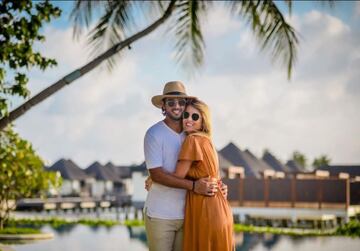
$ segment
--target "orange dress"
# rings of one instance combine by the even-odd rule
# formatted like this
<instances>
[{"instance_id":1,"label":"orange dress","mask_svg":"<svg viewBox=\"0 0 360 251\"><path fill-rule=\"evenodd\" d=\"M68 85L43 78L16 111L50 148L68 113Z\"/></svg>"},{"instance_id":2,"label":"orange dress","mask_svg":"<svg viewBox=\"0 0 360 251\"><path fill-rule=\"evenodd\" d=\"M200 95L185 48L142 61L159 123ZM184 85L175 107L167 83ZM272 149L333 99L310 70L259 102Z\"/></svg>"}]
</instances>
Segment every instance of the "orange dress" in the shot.
<instances>
[{"instance_id":1,"label":"orange dress","mask_svg":"<svg viewBox=\"0 0 360 251\"><path fill-rule=\"evenodd\" d=\"M233 235L233 218L231 210L226 198L218 191L214 197L209 197L200 195L188 190L186 198L184 226L183 231L184 235L183 242L183 251L227 251L234 250ZM219 178L219 165L217 155L210 139L206 136L196 134L189 135L185 139L179 155L179 160L192 160L193 162L189 171L187 177L191 179L197 179L205 177Z\"/></svg>"}]
</instances>

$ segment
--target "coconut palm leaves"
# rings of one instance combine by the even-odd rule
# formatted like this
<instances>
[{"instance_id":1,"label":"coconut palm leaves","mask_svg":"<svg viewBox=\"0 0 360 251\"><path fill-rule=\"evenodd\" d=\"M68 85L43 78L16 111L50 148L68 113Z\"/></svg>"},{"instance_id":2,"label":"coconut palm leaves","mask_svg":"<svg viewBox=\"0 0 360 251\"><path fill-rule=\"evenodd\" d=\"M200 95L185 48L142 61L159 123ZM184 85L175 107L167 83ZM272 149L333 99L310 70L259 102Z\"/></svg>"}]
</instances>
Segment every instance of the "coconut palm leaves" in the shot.
<instances>
[{"instance_id":1,"label":"coconut palm leaves","mask_svg":"<svg viewBox=\"0 0 360 251\"><path fill-rule=\"evenodd\" d=\"M174 47L176 51L175 56L176 60L184 66L192 70L197 68L203 63L205 44L200 21L210 10L218 4L224 4L230 7L229 11L237 16L244 18L251 26L255 36L263 50L270 53L274 61L278 61L286 66L289 79L296 60L298 41L297 35L294 29L286 20L277 6L277 2L268 0L225 1L220 3L210 1L188 0L154 1L134 1L116 0L88 1L76 0L71 16L74 23L74 33L79 35L84 28L89 28L88 40L95 58L85 65L74 71L47 88L14 110L7 116L0 119L0 130L34 106L64 87L95 68L104 61L108 62L111 67L115 61L115 56L119 56L124 48L129 48L132 43L151 33L169 19L172 20L170 31L172 32L175 39ZM286 5L291 13L292 0L284 0Z\"/></svg>"},{"instance_id":2,"label":"coconut palm leaves","mask_svg":"<svg viewBox=\"0 0 360 251\"><path fill-rule=\"evenodd\" d=\"M164 8L164 3L160 1L84 1L78 0L76 3L72 13L75 34L79 34L83 27L90 27L91 22L95 15L94 13L102 13L98 21L88 34L89 38L89 43L93 50L94 55L99 55L106 49L110 47L129 36L133 33L139 19L144 20L144 16L149 15L152 17L158 15ZM246 0L248 1L230 1L222 2L226 5L230 6L230 12L245 19L250 24L262 50L270 53L274 61L280 61L287 69L289 79L296 60L296 56L298 41L297 34L291 25L287 22L274 1ZM177 0L174 9L170 31L172 32L176 40L174 44L175 50L175 59L179 63L188 71L192 71L202 65L204 58L205 43L202 32L200 19L210 11L214 4L220 4L209 1L183 0ZM284 0L290 13L292 8L292 0ZM115 59L111 56L109 64L113 66Z\"/></svg>"},{"instance_id":3,"label":"coconut palm leaves","mask_svg":"<svg viewBox=\"0 0 360 251\"><path fill-rule=\"evenodd\" d=\"M187 70L191 70L198 67L202 65L204 56L204 47L205 45L201 29L199 17L200 16L205 14L208 7L206 3L201 1L188 1L178 1L174 15L173 29L172 29L175 33L175 37L177 40L175 44L175 48L176 52L175 57L177 61L181 63Z\"/></svg>"},{"instance_id":4,"label":"coconut palm leaves","mask_svg":"<svg viewBox=\"0 0 360 251\"><path fill-rule=\"evenodd\" d=\"M242 17L245 18L250 25L255 35L261 46L261 49L270 52L274 61L281 61L281 63L287 67L288 78L290 78L296 58L298 41L297 35L293 27L287 22L282 14L273 1L265 1L257 0L255 1L238 1L230 3L231 10ZM286 1L290 13L292 8L292 1Z\"/></svg>"},{"instance_id":5,"label":"coconut palm leaves","mask_svg":"<svg viewBox=\"0 0 360 251\"><path fill-rule=\"evenodd\" d=\"M88 40L91 50L91 56L95 57L103 53L104 51L120 42L138 31L139 24L139 20L143 20L148 18L157 16L164 11L162 2L142 1L82 1L78 0L75 4L74 8L71 14L71 18L74 23L74 35L77 39L85 28L90 29L88 33ZM121 51L107 60L109 69L113 68L117 60L121 55ZM92 23L95 16L100 14L94 28Z\"/></svg>"}]
</instances>

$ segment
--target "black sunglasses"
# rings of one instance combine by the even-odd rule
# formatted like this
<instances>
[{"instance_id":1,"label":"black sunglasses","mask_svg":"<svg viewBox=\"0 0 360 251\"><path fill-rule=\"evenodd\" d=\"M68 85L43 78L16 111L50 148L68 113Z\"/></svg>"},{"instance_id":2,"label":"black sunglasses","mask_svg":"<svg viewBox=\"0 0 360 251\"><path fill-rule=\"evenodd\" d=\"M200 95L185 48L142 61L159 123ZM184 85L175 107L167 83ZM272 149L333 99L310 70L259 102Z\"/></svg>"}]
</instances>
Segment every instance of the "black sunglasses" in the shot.
<instances>
[{"instance_id":1,"label":"black sunglasses","mask_svg":"<svg viewBox=\"0 0 360 251\"><path fill-rule=\"evenodd\" d=\"M193 121L197 121L200 117L201 116L197 113L193 113L192 112L191 117ZM186 112L183 113L183 118L186 119L188 119L190 117L190 113Z\"/></svg>"},{"instance_id":2,"label":"black sunglasses","mask_svg":"<svg viewBox=\"0 0 360 251\"><path fill-rule=\"evenodd\" d=\"M166 105L168 105L170 107L174 107L177 102L179 106L185 106L187 102L186 99L174 100L176 99L166 99L165 101Z\"/></svg>"}]
</instances>

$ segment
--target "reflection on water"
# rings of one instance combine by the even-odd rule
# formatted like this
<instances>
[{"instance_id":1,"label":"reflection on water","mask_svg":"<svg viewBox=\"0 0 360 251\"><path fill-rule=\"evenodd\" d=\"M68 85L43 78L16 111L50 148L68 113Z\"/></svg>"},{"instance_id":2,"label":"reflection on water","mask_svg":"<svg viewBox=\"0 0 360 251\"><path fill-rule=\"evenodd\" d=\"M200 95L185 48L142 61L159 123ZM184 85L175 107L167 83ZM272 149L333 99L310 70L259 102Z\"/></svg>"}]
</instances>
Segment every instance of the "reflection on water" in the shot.
<instances>
[{"instance_id":1,"label":"reflection on water","mask_svg":"<svg viewBox=\"0 0 360 251\"><path fill-rule=\"evenodd\" d=\"M47 226L42 227L42 231L55 233L55 239L25 243L7 244L17 251L63 251L67 250L76 251L95 251L102 250L117 251L124 250L147 251L146 236L145 231L143 227L127 227L123 226L105 227L92 227L81 225L68 225L55 228ZM236 247L236 251L245 251L252 250L256 251L271 250L282 251L295 250L308 251L312 250L323 251L345 249L348 251L357 250L360 245L360 239L355 239L340 237L295 237L267 234L261 234L235 233Z\"/></svg>"},{"instance_id":2,"label":"reflection on water","mask_svg":"<svg viewBox=\"0 0 360 251\"><path fill-rule=\"evenodd\" d=\"M92 227L81 225L71 225L71 227L67 226L63 226L55 229L48 226L43 227L41 231L48 232L54 232L55 238L51 240L46 240L23 244L11 244L10 246L17 251L65 251L69 250L74 251L93 251L106 250L113 251L126 250L143 251L147 250L145 233L144 228L140 227L128 229L129 228L123 226L105 227Z\"/></svg>"},{"instance_id":3,"label":"reflection on water","mask_svg":"<svg viewBox=\"0 0 360 251\"><path fill-rule=\"evenodd\" d=\"M139 240L146 245L147 245L147 239L145 229L142 227L127 227L128 231L129 231L129 235L130 239L137 239Z\"/></svg>"},{"instance_id":4,"label":"reflection on water","mask_svg":"<svg viewBox=\"0 0 360 251\"><path fill-rule=\"evenodd\" d=\"M300 237L279 235L269 234L260 234L240 233L235 234L236 244L236 251L246 251L251 250L258 251L267 250L286 251L290 250L313 251L313 250L320 251L338 251L344 249L347 251L359 250L360 243L360 239L355 239L344 237Z\"/></svg>"},{"instance_id":5,"label":"reflection on water","mask_svg":"<svg viewBox=\"0 0 360 251\"><path fill-rule=\"evenodd\" d=\"M280 239L281 235L265 234L258 234L240 233L236 233L235 236L236 246L236 250L252 250L257 246L262 246L269 250L271 250Z\"/></svg>"}]
</instances>

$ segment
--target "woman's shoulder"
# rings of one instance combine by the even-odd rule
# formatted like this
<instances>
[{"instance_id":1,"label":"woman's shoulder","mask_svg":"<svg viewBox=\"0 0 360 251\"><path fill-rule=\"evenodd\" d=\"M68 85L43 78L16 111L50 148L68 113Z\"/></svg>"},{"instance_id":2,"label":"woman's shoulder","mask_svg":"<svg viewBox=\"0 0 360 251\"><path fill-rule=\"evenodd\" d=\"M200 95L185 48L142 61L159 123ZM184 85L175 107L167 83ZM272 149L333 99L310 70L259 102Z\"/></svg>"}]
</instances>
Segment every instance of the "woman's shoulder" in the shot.
<instances>
[{"instance_id":1,"label":"woman's shoulder","mask_svg":"<svg viewBox=\"0 0 360 251\"><path fill-rule=\"evenodd\" d=\"M187 135L186 138L186 140L197 140L195 141L204 140L210 140L209 136L205 135L207 134L197 132L196 133L192 133Z\"/></svg>"}]
</instances>

